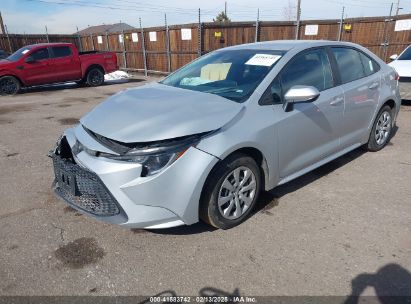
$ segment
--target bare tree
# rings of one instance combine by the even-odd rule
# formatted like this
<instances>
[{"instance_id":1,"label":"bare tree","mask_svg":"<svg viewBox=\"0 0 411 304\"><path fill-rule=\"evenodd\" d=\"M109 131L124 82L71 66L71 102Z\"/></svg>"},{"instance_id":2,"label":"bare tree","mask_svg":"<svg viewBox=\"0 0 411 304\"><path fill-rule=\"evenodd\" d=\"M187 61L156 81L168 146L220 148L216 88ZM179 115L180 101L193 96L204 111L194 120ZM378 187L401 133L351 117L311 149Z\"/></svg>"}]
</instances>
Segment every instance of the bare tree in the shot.
<instances>
[{"instance_id":1,"label":"bare tree","mask_svg":"<svg viewBox=\"0 0 411 304\"><path fill-rule=\"evenodd\" d=\"M283 7L283 15L285 20L287 21L291 21L296 19L296 6L293 0L288 0L288 4L287 5Z\"/></svg>"}]
</instances>

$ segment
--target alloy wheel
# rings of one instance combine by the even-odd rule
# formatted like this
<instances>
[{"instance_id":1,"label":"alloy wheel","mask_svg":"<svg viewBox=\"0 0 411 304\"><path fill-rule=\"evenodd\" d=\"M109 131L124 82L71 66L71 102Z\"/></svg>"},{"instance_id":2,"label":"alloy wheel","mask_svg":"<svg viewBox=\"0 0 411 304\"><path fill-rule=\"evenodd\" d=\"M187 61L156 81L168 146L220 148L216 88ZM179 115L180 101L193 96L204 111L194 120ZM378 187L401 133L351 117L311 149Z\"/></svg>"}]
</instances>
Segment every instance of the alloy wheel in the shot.
<instances>
[{"instance_id":1,"label":"alloy wheel","mask_svg":"<svg viewBox=\"0 0 411 304\"><path fill-rule=\"evenodd\" d=\"M384 144L388 139L391 131L392 126L391 123L392 119L391 118L391 114L387 111L383 111L385 112L382 112L378 120L375 130L375 137L376 143L380 146Z\"/></svg>"},{"instance_id":2,"label":"alloy wheel","mask_svg":"<svg viewBox=\"0 0 411 304\"><path fill-rule=\"evenodd\" d=\"M255 175L250 168L242 166L235 169L228 174L221 185L218 198L218 208L222 216L227 219L233 220L242 216L250 207L256 194L257 184Z\"/></svg>"}]
</instances>

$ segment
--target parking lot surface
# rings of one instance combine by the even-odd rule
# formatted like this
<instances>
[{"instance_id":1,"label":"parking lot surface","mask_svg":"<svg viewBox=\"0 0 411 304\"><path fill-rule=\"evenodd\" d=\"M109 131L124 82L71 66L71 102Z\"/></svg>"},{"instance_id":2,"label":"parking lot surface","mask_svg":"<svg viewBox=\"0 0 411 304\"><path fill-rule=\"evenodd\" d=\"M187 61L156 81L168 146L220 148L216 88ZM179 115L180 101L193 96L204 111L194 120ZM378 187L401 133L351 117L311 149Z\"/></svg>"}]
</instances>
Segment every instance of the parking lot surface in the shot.
<instances>
[{"instance_id":1,"label":"parking lot surface","mask_svg":"<svg viewBox=\"0 0 411 304\"><path fill-rule=\"evenodd\" d=\"M54 197L50 188L53 178L52 164L47 154L63 130L77 123L78 119L109 96L123 89L140 85L146 82L136 80L129 83L108 85L95 88L81 88L71 85L33 89L13 97L0 97L0 295L154 295L169 290L179 295L197 295L203 290L215 288L222 292L247 295L350 295L353 291L365 295L411 295L411 84L402 87L404 101L397 122L398 129L390 144L378 153L365 153L359 149L289 183L262 194L255 214L242 225L227 231L210 229L204 224L161 230L130 230L99 222L75 211Z\"/></svg>"}]
</instances>

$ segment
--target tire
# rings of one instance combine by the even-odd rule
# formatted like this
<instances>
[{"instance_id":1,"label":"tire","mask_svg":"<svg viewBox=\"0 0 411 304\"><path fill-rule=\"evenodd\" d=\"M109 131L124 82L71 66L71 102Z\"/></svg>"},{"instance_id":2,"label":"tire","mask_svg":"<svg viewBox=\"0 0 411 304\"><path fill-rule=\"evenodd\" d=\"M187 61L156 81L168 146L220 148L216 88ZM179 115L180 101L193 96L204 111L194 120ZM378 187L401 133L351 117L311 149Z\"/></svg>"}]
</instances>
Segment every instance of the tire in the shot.
<instances>
[{"instance_id":1,"label":"tire","mask_svg":"<svg viewBox=\"0 0 411 304\"><path fill-rule=\"evenodd\" d=\"M16 78L12 76L5 76L0 78L0 95L13 95L17 94L20 90L21 86L20 81Z\"/></svg>"},{"instance_id":2,"label":"tire","mask_svg":"<svg viewBox=\"0 0 411 304\"><path fill-rule=\"evenodd\" d=\"M390 139L392 134L393 125L392 118L392 109L387 105L383 106L376 117L369 139L368 143L366 144L366 148L368 151L375 152L380 150L386 146Z\"/></svg>"},{"instance_id":3,"label":"tire","mask_svg":"<svg viewBox=\"0 0 411 304\"><path fill-rule=\"evenodd\" d=\"M244 154L237 153L230 156L217 165L212 171L206 181L200 201L200 219L209 224L217 228L224 229L229 229L234 227L246 220L255 205L260 191L261 183L261 171L254 159Z\"/></svg>"},{"instance_id":4,"label":"tire","mask_svg":"<svg viewBox=\"0 0 411 304\"><path fill-rule=\"evenodd\" d=\"M86 82L88 86L94 87L102 85L104 82L104 72L99 68L91 68L87 73L86 78Z\"/></svg>"}]
</instances>

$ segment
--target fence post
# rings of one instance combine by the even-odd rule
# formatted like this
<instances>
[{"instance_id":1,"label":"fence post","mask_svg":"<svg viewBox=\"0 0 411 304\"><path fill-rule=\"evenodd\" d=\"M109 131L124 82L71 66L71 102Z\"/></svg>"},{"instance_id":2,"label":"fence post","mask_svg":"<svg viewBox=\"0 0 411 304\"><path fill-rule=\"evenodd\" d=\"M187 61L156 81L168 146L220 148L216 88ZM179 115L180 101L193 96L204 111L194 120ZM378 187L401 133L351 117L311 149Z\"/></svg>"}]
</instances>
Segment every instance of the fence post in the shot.
<instances>
[{"instance_id":1,"label":"fence post","mask_svg":"<svg viewBox=\"0 0 411 304\"><path fill-rule=\"evenodd\" d=\"M258 42L259 40L259 8L257 11L257 17L255 27L255 42Z\"/></svg>"},{"instance_id":2,"label":"fence post","mask_svg":"<svg viewBox=\"0 0 411 304\"><path fill-rule=\"evenodd\" d=\"M51 42L49 40L48 30L46 25L45 27L46 35L47 43Z\"/></svg>"},{"instance_id":3,"label":"fence post","mask_svg":"<svg viewBox=\"0 0 411 304\"><path fill-rule=\"evenodd\" d=\"M92 32L90 35L92 45L93 51L95 51L95 47Z\"/></svg>"},{"instance_id":4,"label":"fence post","mask_svg":"<svg viewBox=\"0 0 411 304\"><path fill-rule=\"evenodd\" d=\"M166 45L167 57L168 71L170 74L171 70L171 58L170 47L170 43L169 28L167 22L167 18L166 14L164 14L165 18L165 22L166 38Z\"/></svg>"},{"instance_id":5,"label":"fence post","mask_svg":"<svg viewBox=\"0 0 411 304\"><path fill-rule=\"evenodd\" d=\"M7 25L5 25L5 29L8 42L9 46L10 53L13 53L13 50L12 45L10 39L10 37L8 31Z\"/></svg>"},{"instance_id":6,"label":"fence post","mask_svg":"<svg viewBox=\"0 0 411 304\"><path fill-rule=\"evenodd\" d=\"M198 56L199 58L202 54L202 32L201 15L201 11L199 7L198 12Z\"/></svg>"},{"instance_id":7,"label":"fence post","mask_svg":"<svg viewBox=\"0 0 411 304\"><path fill-rule=\"evenodd\" d=\"M127 70L128 65L127 67L127 54L125 40L124 29L122 29L122 38L123 44L122 42L123 46L123 58L125 67Z\"/></svg>"},{"instance_id":8,"label":"fence post","mask_svg":"<svg viewBox=\"0 0 411 304\"><path fill-rule=\"evenodd\" d=\"M142 37L142 50L143 54L144 70L144 74L146 78L147 76L147 66L146 53L145 44L144 31L142 27L141 17L140 19L139 17L140 29Z\"/></svg>"},{"instance_id":9,"label":"fence post","mask_svg":"<svg viewBox=\"0 0 411 304\"><path fill-rule=\"evenodd\" d=\"M106 40L106 51L109 51L110 49L109 42L108 33L106 30L105 34Z\"/></svg>"}]
</instances>

